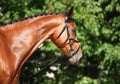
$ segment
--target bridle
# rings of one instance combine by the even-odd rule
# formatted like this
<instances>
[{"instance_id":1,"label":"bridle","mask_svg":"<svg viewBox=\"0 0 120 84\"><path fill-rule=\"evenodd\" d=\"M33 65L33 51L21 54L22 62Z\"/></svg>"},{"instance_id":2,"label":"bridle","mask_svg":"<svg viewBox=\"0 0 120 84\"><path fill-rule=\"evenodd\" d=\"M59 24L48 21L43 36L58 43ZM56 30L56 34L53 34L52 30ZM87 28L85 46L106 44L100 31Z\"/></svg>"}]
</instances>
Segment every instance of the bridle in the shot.
<instances>
[{"instance_id":1,"label":"bridle","mask_svg":"<svg viewBox=\"0 0 120 84\"><path fill-rule=\"evenodd\" d=\"M78 47L76 51L75 52L73 48L72 47L72 46L74 42L79 43L76 39L70 37L70 32L68 31L72 28L69 28L68 23L69 22L73 22L73 19L71 18L70 18L66 20L65 18L65 26L64 27L58 36L54 41L60 38L60 37L66 29L67 34L67 38L61 46L57 46L60 48L64 47L64 46L67 42L68 41L69 41L70 47L69 51L74 51L70 57L71 58L72 57L79 51L80 47L81 46ZM66 17L65 15L64 18ZM71 31L72 31L72 30L71 29ZM75 32L74 31L74 33L75 33Z\"/></svg>"},{"instance_id":2,"label":"bridle","mask_svg":"<svg viewBox=\"0 0 120 84\"><path fill-rule=\"evenodd\" d=\"M79 42L75 39L70 37L70 32L68 31L72 28L69 28L68 23L69 22L73 22L73 19L70 18L66 20L65 18L65 26L64 27L56 39L52 41L55 41L60 38L60 37L66 29L67 34L67 38L61 46L57 46L60 48L64 47L64 46L67 42L68 40L70 45L70 50L68 51L74 51L70 57L69 56L69 60L71 58L76 54L77 54L80 48L80 46L78 47L76 51L75 52L73 48L72 47L72 46L74 42L78 43ZM52 59L52 62L50 59L51 62L40 70L41 71L42 71L47 68L47 67L51 65L59 59L65 56L63 54L62 56L58 56ZM64 18L66 17L65 15Z\"/></svg>"}]
</instances>

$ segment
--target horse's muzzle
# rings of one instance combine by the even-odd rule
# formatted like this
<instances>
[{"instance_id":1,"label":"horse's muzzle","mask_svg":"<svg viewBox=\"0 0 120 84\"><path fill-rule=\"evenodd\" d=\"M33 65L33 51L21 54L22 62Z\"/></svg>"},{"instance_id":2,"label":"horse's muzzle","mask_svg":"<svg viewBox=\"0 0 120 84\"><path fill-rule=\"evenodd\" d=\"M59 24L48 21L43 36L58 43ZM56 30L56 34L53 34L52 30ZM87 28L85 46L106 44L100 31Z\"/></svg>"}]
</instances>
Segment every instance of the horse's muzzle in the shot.
<instances>
[{"instance_id":1,"label":"horse's muzzle","mask_svg":"<svg viewBox=\"0 0 120 84\"><path fill-rule=\"evenodd\" d=\"M82 54L81 49L77 52L79 53L77 53L70 58L69 57L69 62L72 64L78 64L81 58L82 58Z\"/></svg>"}]
</instances>

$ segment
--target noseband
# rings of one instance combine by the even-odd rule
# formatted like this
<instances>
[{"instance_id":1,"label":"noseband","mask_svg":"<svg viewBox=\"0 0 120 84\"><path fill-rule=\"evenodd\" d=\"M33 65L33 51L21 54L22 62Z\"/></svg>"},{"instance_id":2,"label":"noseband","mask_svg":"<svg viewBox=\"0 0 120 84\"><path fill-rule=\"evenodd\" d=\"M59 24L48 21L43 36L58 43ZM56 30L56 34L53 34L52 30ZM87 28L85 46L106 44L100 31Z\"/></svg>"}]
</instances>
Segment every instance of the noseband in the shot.
<instances>
[{"instance_id":1,"label":"noseband","mask_svg":"<svg viewBox=\"0 0 120 84\"><path fill-rule=\"evenodd\" d=\"M59 38L66 29L67 34L67 38L61 46L57 46L60 48L64 47L64 46L67 42L68 41L69 41L70 47L69 51L74 51L71 56L70 59L72 57L79 51L80 47L80 45L76 51L75 52L74 50L72 47L72 46L74 42L78 43L79 42L75 39L70 37L70 32L68 31L72 28L69 28L68 23L69 22L73 22L73 19L71 18L70 18L66 20L65 18L65 25L63 29L55 40L59 39ZM66 17L65 15L64 18ZM74 33L75 33L75 32L74 31Z\"/></svg>"}]
</instances>

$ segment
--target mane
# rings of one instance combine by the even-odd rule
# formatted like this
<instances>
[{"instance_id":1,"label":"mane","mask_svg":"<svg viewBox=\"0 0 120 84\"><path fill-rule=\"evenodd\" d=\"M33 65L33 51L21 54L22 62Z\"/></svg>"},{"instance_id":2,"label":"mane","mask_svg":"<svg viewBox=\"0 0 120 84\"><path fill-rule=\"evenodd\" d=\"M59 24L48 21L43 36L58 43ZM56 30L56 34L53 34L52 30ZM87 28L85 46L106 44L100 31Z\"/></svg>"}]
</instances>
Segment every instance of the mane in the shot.
<instances>
[{"instance_id":1,"label":"mane","mask_svg":"<svg viewBox=\"0 0 120 84\"><path fill-rule=\"evenodd\" d=\"M10 25L14 24L14 23L26 20L31 19L35 17L41 16L54 15L63 14L64 16L64 13L51 13L49 14L37 14L33 16L30 16L26 18L21 18L17 20L12 22L6 23L2 22L4 23L0 22L0 27Z\"/></svg>"}]
</instances>

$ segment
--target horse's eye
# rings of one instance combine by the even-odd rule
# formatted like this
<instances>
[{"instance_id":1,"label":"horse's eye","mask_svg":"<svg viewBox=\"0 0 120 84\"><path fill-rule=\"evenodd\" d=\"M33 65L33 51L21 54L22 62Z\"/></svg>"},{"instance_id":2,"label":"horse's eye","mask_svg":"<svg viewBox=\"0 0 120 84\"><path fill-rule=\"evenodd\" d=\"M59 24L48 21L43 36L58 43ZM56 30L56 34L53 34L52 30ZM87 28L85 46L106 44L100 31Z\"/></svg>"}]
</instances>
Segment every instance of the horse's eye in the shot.
<instances>
[{"instance_id":1,"label":"horse's eye","mask_svg":"<svg viewBox=\"0 0 120 84\"><path fill-rule=\"evenodd\" d=\"M72 31L76 36L76 30L74 29L72 29Z\"/></svg>"}]
</instances>

